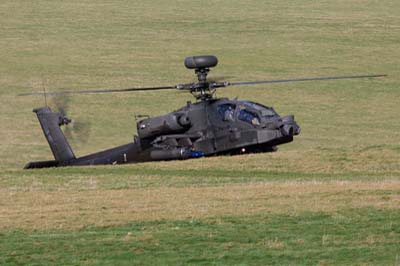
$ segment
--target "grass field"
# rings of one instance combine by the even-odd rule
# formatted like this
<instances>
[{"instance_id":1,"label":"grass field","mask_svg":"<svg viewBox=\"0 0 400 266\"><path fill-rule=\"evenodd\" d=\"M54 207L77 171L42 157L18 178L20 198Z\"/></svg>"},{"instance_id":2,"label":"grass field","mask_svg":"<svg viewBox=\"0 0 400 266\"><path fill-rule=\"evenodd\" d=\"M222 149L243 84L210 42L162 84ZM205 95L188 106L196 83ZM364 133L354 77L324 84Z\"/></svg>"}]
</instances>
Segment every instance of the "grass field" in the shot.
<instances>
[{"instance_id":1,"label":"grass field","mask_svg":"<svg viewBox=\"0 0 400 266\"><path fill-rule=\"evenodd\" d=\"M133 1L21 1L2 0L0 7L0 265L354 265L400 265L400 45L400 2L392 0L285 1L150 1L137 3ZM18 93L44 90L114 88L167 85L192 81L194 74L183 67L184 56L215 53L220 63L210 74L237 81L337 75L388 74L386 78L284 84L220 89L218 96L253 100L273 107L282 115L293 113L302 128L301 135L274 153L131 165L49 169L28 171L21 168L29 161L53 159L32 109L44 105L43 97L16 97ZM90 123L91 129L87 142L74 137L70 142L77 156L129 142L135 133L134 114L164 114L185 104L192 96L181 92L158 91L101 95L79 95L68 97L71 118Z\"/></svg>"}]
</instances>

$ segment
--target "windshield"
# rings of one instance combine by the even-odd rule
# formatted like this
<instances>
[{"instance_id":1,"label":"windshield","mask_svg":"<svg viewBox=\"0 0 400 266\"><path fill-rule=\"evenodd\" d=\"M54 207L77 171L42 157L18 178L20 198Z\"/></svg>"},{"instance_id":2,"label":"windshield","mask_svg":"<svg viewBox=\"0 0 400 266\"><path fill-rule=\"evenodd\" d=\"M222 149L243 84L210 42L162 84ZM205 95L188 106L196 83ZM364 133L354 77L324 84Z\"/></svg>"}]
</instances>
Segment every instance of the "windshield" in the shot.
<instances>
[{"instance_id":1,"label":"windshield","mask_svg":"<svg viewBox=\"0 0 400 266\"><path fill-rule=\"evenodd\" d=\"M239 112L238 119L246 122L251 124L255 126L259 126L260 125L260 121L257 115L257 114L254 113L250 111L245 109L241 109Z\"/></svg>"},{"instance_id":2,"label":"windshield","mask_svg":"<svg viewBox=\"0 0 400 266\"><path fill-rule=\"evenodd\" d=\"M234 121L234 113L236 106L232 104L228 103L229 104L224 104L220 105L217 107L217 111L220 117L223 121Z\"/></svg>"},{"instance_id":3,"label":"windshield","mask_svg":"<svg viewBox=\"0 0 400 266\"><path fill-rule=\"evenodd\" d=\"M258 104L257 104L253 102L245 101L247 102L244 102L245 105L250 107L260 112L262 116L270 117L278 115L277 114L273 109L273 108L268 107Z\"/></svg>"}]
</instances>

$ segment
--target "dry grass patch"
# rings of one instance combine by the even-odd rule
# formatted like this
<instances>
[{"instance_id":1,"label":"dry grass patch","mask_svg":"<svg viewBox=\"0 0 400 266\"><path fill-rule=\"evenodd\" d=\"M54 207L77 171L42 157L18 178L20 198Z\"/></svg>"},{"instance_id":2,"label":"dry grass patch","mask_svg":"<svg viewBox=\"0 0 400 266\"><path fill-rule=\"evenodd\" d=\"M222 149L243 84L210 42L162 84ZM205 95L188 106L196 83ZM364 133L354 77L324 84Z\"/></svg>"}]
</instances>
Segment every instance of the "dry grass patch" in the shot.
<instances>
[{"instance_id":1,"label":"dry grass patch","mask_svg":"<svg viewBox=\"0 0 400 266\"><path fill-rule=\"evenodd\" d=\"M349 208L370 207L396 209L400 207L400 181L368 182L331 181L333 182L298 182L243 184L227 185L219 187L189 187L177 188L169 187L138 189L113 190L66 191L47 192L43 191L25 192L3 192L0 196L0 228L48 229L53 228L79 228L91 225L100 226L120 225L135 221L147 221L167 219L195 219L215 216L230 215L240 216L264 213L283 213L296 214L304 211L333 213L341 208Z\"/></svg>"}]
</instances>

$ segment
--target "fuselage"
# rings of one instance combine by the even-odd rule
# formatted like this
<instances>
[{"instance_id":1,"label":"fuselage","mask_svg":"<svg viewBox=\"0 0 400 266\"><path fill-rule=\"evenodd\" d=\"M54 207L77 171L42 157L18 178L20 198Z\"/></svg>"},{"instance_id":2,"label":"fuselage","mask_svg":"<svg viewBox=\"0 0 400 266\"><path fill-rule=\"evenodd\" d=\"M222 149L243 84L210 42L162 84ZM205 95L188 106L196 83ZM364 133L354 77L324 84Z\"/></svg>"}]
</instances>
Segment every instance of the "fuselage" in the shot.
<instances>
[{"instance_id":1,"label":"fuselage","mask_svg":"<svg viewBox=\"0 0 400 266\"><path fill-rule=\"evenodd\" d=\"M145 148L159 147L165 150L173 148L186 148L195 151L202 152L206 156L217 154L225 154L241 152L268 151L277 145L289 142L293 140L293 136L300 133L300 128L294 120L293 116L280 117L274 109L266 106L249 101L241 100L232 100L225 98L212 99L195 103L190 103L174 112L161 116L146 119L138 122L137 126L138 136Z\"/></svg>"},{"instance_id":2,"label":"fuselage","mask_svg":"<svg viewBox=\"0 0 400 266\"><path fill-rule=\"evenodd\" d=\"M223 98L205 100L194 103L188 102L187 105L171 113L142 120L137 123L137 135L131 143L81 157L76 158L65 137L59 127L67 120L58 113L52 112L50 108L46 107L35 109L47 140L55 157L55 161L34 162L27 164L25 168L36 168L58 166L81 165L116 164L133 163L149 161L185 159L216 155L275 151L277 145L293 141L293 136L300 134L300 128L295 121L293 115L280 117L273 108L249 101Z\"/></svg>"}]
</instances>

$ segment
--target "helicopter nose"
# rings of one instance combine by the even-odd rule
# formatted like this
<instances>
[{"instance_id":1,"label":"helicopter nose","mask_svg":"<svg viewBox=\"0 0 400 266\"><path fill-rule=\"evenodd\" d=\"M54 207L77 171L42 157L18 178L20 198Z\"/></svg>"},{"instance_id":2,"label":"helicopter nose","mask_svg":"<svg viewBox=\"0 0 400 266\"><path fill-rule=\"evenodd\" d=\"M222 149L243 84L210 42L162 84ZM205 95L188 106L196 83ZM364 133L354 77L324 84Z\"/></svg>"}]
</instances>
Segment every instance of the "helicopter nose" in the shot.
<instances>
[{"instance_id":1,"label":"helicopter nose","mask_svg":"<svg viewBox=\"0 0 400 266\"><path fill-rule=\"evenodd\" d=\"M294 117L293 115L289 115L287 116L282 118L283 126L281 127L281 131L284 136L292 136L297 135L299 134L301 129L300 128L296 122L295 123Z\"/></svg>"},{"instance_id":2,"label":"helicopter nose","mask_svg":"<svg viewBox=\"0 0 400 266\"><path fill-rule=\"evenodd\" d=\"M284 125L281 130L281 131L284 136L293 136L294 134L294 127L291 125Z\"/></svg>"}]
</instances>

